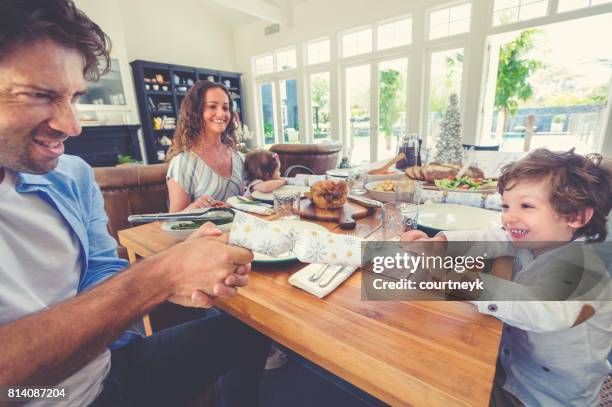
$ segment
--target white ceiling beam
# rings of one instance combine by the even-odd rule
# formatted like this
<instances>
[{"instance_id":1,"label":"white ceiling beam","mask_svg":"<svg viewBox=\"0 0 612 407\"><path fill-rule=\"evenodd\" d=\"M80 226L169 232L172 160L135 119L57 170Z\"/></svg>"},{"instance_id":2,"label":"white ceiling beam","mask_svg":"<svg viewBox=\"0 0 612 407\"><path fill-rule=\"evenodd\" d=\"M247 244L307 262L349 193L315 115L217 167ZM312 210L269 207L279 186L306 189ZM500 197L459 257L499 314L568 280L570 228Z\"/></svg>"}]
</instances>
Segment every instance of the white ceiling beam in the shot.
<instances>
[{"instance_id":1,"label":"white ceiling beam","mask_svg":"<svg viewBox=\"0 0 612 407\"><path fill-rule=\"evenodd\" d=\"M233 9L273 23L284 25L288 25L290 23L288 19L287 12L280 6L261 0L233 0L229 1L225 0L211 0L222 6Z\"/></svg>"}]
</instances>

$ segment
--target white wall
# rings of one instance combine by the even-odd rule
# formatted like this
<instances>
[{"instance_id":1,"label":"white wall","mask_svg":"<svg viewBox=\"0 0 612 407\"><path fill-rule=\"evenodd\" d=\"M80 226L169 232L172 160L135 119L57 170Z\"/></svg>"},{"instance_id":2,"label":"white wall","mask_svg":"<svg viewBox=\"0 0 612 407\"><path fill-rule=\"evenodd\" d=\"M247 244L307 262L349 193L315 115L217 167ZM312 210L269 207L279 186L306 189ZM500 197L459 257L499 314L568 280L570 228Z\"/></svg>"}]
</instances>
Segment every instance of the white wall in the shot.
<instances>
[{"instance_id":1,"label":"white wall","mask_svg":"<svg viewBox=\"0 0 612 407\"><path fill-rule=\"evenodd\" d=\"M111 39L112 43L112 48L111 55L119 61L121 74L123 82L126 101L126 105L122 112L120 107L97 107L93 108L98 112L98 120L102 119L105 114L112 118L113 113L122 116L126 112L129 118L125 124L136 124L140 123L138 112L138 107L135 96L131 70L129 63L129 58L125 44L123 25L118 5L121 0L105 0L104 2L97 0L76 0L76 5L103 29ZM87 110L90 108L80 108L80 110Z\"/></svg>"},{"instance_id":2,"label":"white wall","mask_svg":"<svg viewBox=\"0 0 612 407\"><path fill-rule=\"evenodd\" d=\"M127 51L131 60L139 59L181 65L235 71L233 34L231 28L224 24L218 16L200 0L163 1L159 0L122 0L119 6Z\"/></svg>"},{"instance_id":3,"label":"white wall","mask_svg":"<svg viewBox=\"0 0 612 407\"><path fill-rule=\"evenodd\" d=\"M110 124L136 124L140 122L130 62L137 59L181 65L235 71L233 35L231 29L223 24L220 19L199 0L182 0L174 3L157 0L76 0L77 6L99 25L110 36L112 43L112 57L119 61L126 99L126 107L113 106L109 107L90 106L78 108L82 111L95 110L100 122ZM138 131L141 144L141 153L144 158L146 153L142 139L142 131Z\"/></svg>"}]
</instances>

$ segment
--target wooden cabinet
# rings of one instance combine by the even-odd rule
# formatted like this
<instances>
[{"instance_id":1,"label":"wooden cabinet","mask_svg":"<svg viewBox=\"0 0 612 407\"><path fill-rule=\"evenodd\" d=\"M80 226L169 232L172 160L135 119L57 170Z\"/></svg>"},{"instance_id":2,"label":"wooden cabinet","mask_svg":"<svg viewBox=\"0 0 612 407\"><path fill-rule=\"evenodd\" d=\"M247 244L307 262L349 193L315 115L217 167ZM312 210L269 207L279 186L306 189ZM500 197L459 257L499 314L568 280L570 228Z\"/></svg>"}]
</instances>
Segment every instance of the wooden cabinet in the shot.
<instances>
[{"instance_id":1,"label":"wooden cabinet","mask_svg":"<svg viewBox=\"0 0 612 407\"><path fill-rule=\"evenodd\" d=\"M147 163L158 163L164 161L174 133L179 116L181 103L189 89L199 80L211 80L225 85L228 89L234 104L234 110L239 114L242 121L242 109L240 73L231 72L137 60L131 63L147 155Z\"/></svg>"}]
</instances>

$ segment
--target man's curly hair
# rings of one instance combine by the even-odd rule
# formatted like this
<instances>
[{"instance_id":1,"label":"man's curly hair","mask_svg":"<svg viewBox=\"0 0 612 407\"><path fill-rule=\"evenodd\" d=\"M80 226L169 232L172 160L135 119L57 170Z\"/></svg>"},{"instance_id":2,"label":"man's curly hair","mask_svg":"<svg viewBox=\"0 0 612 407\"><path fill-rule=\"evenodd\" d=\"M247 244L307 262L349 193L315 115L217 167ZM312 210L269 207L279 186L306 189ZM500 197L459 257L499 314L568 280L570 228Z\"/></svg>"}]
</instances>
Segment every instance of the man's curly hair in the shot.
<instances>
[{"instance_id":1,"label":"man's curly hair","mask_svg":"<svg viewBox=\"0 0 612 407\"><path fill-rule=\"evenodd\" d=\"M110 53L111 43L109 38L100 27L79 10L71 0L1 0L0 5L0 59L18 47L34 41L46 38L52 40L65 47L77 50L84 57L84 77L90 80L96 80L110 69Z\"/></svg>"},{"instance_id":2,"label":"man's curly hair","mask_svg":"<svg viewBox=\"0 0 612 407\"><path fill-rule=\"evenodd\" d=\"M607 217L612 207L612 171L600 154L589 154L585 156L574 153L574 149L564 152L555 152L545 149L537 149L532 152L522 159L502 168L502 174L498 181L498 190L500 194L513 188L517 181L524 180L540 180L547 179L551 186L549 199L553 207L559 215L569 217L578 213L581 208L592 207L594 211L593 216L587 224L575 231L574 238L584 236L588 242L601 242L605 240L607 235Z\"/></svg>"}]
</instances>

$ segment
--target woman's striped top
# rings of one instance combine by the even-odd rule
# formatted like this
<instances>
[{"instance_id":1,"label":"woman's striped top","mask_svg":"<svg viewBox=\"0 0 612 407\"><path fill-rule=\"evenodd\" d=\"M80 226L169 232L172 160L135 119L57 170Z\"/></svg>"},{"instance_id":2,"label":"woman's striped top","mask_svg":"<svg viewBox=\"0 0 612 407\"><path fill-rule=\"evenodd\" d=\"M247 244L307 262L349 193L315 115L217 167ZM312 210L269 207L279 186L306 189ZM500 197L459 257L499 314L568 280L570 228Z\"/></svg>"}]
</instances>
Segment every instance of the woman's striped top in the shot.
<instances>
[{"instance_id":1,"label":"woman's striped top","mask_svg":"<svg viewBox=\"0 0 612 407\"><path fill-rule=\"evenodd\" d=\"M244 159L237 151L232 151L232 174L230 178L223 177L214 171L194 152L183 152L172 158L170 162L167 174L167 179L171 178L182 186L186 193L190 195L192 201L205 194L212 196L215 200L226 201L229 197L243 195L244 163Z\"/></svg>"}]
</instances>

